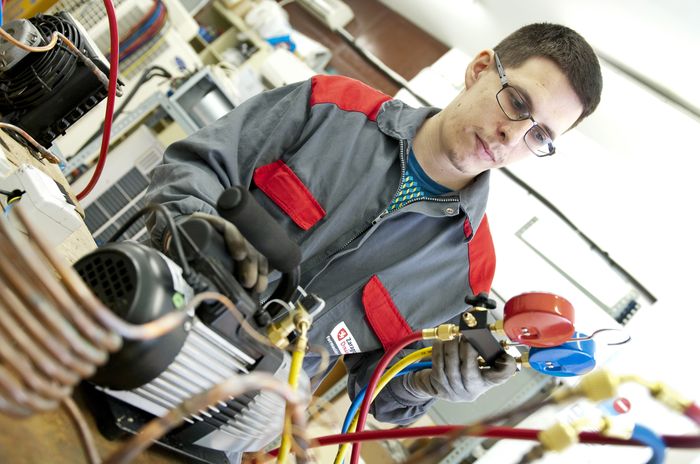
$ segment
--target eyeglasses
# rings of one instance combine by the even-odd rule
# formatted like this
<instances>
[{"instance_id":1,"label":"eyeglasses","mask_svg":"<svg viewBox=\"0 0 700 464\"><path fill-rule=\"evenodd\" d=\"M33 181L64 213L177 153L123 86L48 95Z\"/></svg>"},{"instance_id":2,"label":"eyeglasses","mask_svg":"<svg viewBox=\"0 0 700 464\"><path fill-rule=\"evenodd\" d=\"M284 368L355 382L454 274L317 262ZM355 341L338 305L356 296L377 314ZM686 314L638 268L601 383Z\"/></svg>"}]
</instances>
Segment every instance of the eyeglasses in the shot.
<instances>
[{"instance_id":1,"label":"eyeglasses","mask_svg":"<svg viewBox=\"0 0 700 464\"><path fill-rule=\"evenodd\" d=\"M524 135L524 140L528 148L538 157L550 156L555 153L555 148L551 137L548 132L535 121L531 114L527 101L517 89L509 85L504 69L497 54L494 55L496 66L502 87L496 94L497 101L500 107L507 118L513 121L519 121L530 120L533 125Z\"/></svg>"}]
</instances>

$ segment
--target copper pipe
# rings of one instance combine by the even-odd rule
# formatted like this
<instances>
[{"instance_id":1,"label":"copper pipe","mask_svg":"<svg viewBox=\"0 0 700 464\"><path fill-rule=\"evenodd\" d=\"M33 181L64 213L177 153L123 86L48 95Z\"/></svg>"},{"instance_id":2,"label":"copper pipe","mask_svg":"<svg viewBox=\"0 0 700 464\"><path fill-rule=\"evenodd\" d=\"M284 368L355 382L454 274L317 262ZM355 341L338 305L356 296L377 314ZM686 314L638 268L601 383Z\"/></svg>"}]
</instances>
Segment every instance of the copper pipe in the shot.
<instances>
[{"instance_id":1,"label":"copper pipe","mask_svg":"<svg viewBox=\"0 0 700 464\"><path fill-rule=\"evenodd\" d=\"M320 355L321 359L319 366L314 374L309 376L312 378L319 375L323 375L329 367L330 363L330 355L327 349L321 345L310 344L309 347L309 351L317 353Z\"/></svg>"},{"instance_id":2,"label":"copper pipe","mask_svg":"<svg viewBox=\"0 0 700 464\"><path fill-rule=\"evenodd\" d=\"M76 425L87 460L91 464L100 464L101 460L94 438L83 416L75 402L68 396L62 403L69 415Z\"/></svg>"},{"instance_id":3,"label":"copper pipe","mask_svg":"<svg viewBox=\"0 0 700 464\"><path fill-rule=\"evenodd\" d=\"M64 367L58 359L54 359L26 334L23 329L12 317L0 300L0 331L4 333L4 336L13 341L32 361L45 375L65 385L74 385L80 380L80 376Z\"/></svg>"},{"instance_id":4,"label":"copper pipe","mask_svg":"<svg viewBox=\"0 0 700 464\"><path fill-rule=\"evenodd\" d=\"M56 164L60 162L59 158L58 158L46 148L40 144L30 135L26 131L19 127L12 124L6 123L0 123L0 128L7 129L11 130L18 133L34 147L42 156L42 158L34 157L40 159L47 159L51 163ZM2 31L1 27L0 31Z\"/></svg>"},{"instance_id":5,"label":"copper pipe","mask_svg":"<svg viewBox=\"0 0 700 464\"><path fill-rule=\"evenodd\" d=\"M35 244L58 273L69 292L77 302L81 304L92 316L104 326L113 330L123 337L133 339L150 339L159 337L179 326L187 317L184 311L170 313L157 320L141 325L130 324L117 316L98 299L90 290L74 269L67 264L28 220L25 214L19 206L13 210ZM109 351L116 351L120 346L116 346Z\"/></svg>"},{"instance_id":6,"label":"copper pipe","mask_svg":"<svg viewBox=\"0 0 700 464\"><path fill-rule=\"evenodd\" d=\"M34 412L27 408L22 407L8 401L0 393L0 413L3 413L13 417L24 418L30 416Z\"/></svg>"},{"instance_id":7,"label":"copper pipe","mask_svg":"<svg viewBox=\"0 0 700 464\"><path fill-rule=\"evenodd\" d=\"M0 306L4 304L8 309L8 314L12 313L20 322L35 340L36 340L63 365L74 371L82 377L87 377L94 373L94 366L74 356L69 347L64 344L52 333L34 317L32 311L24 306L20 300L4 285L0 285Z\"/></svg>"},{"instance_id":8,"label":"copper pipe","mask_svg":"<svg viewBox=\"0 0 700 464\"><path fill-rule=\"evenodd\" d=\"M0 359L4 359L4 363L7 368L12 370L27 386L37 394L50 400L60 400L65 397L70 395L72 389L65 386L61 386L57 384L50 378L44 377L36 371L33 364L22 351L17 349L3 337L0 337Z\"/></svg>"},{"instance_id":9,"label":"copper pipe","mask_svg":"<svg viewBox=\"0 0 700 464\"><path fill-rule=\"evenodd\" d=\"M59 32L54 31L50 37L50 42L46 45L33 47L20 42L11 35L0 28L0 36L7 41L20 48L26 51L33 52L46 52L52 50L56 45L59 39L65 44L69 50L79 58L91 71L107 89L109 85L109 81L102 71L97 68L92 61L73 44L72 41Z\"/></svg>"},{"instance_id":10,"label":"copper pipe","mask_svg":"<svg viewBox=\"0 0 700 464\"><path fill-rule=\"evenodd\" d=\"M305 429L306 421L304 411L304 401L298 393L292 390L290 386L270 374L264 373L253 373L242 376L238 375L234 376L205 392L188 399L162 417L154 419L144 426L139 433L133 437L121 448L108 457L104 464L124 464L130 462L153 442L178 425L182 423L183 418L208 406L231 396L235 397L251 391L261 390L268 390L278 394L290 404L293 422L301 429Z\"/></svg>"},{"instance_id":11,"label":"copper pipe","mask_svg":"<svg viewBox=\"0 0 700 464\"><path fill-rule=\"evenodd\" d=\"M27 391L25 387L10 371L0 364L0 395L14 402L16 406L25 407L37 412L53 410L59 403L54 400L47 400L31 392Z\"/></svg>"},{"instance_id":12,"label":"copper pipe","mask_svg":"<svg viewBox=\"0 0 700 464\"><path fill-rule=\"evenodd\" d=\"M103 364L107 358L106 353L97 349L82 338L72 325L61 316L43 294L35 292L31 283L8 268L9 261L3 258L0 262L0 274L12 287L24 305L31 309L32 314L41 319L52 333L59 337L70 346L72 350L82 358L92 364ZM4 254L3 250L4 245L0 244L0 254Z\"/></svg>"},{"instance_id":13,"label":"copper pipe","mask_svg":"<svg viewBox=\"0 0 700 464\"><path fill-rule=\"evenodd\" d=\"M9 242L3 247L5 256L14 256L14 268L9 271L11 278L16 270L24 270L25 279L18 280L32 282L36 285L42 286L46 291L42 293L50 296L62 313L68 317L80 332L96 346L107 349L113 348L118 342L116 335L109 332L86 316L50 271L46 269L45 261L22 235L4 221L0 221L0 229L8 238Z\"/></svg>"},{"instance_id":14,"label":"copper pipe","mask_svg":"<svg viewBox=\"0 0 700 464\"><path fill-rule=\"evenodd\" d=\"M0 36L5 40L11 43L21 49L26 51L33 52L45 52L49 51L54 48L58 41L58 36L52 34L49 43L43 46L36 46L34 47L23 43L14 38L14 37L3 29L0 28Z\"/></svg>"}]
</instances>

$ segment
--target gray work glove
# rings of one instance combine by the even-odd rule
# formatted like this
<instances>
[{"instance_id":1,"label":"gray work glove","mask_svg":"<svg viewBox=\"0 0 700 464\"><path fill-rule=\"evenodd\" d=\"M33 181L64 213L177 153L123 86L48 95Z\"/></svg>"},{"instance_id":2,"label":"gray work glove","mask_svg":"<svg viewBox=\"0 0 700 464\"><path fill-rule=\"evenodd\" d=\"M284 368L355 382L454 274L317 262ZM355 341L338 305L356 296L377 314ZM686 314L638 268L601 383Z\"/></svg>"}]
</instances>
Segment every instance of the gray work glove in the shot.
<instances>
[{"instance_id":1,"label":"gray work glove","mask_svg":"<svg viewBox=\"0 0 700 464\"><path fill-rule=\"evenodd\" d=\"M505 354L495 362L495 366L488 369L480 369L477 361L478 353L463 337L445 342L437 341L433 344L432 359L432 368L419 371L404 376L403 386L417 398L425 399L434 397L453 402L470 402L491 388L508 380L516 372L516 363L514 358Z\"/></svg>"},{"instance_id":2,"label":"gray work glove","mask_svg":"<svg viewBox=\"0 0 700 464\"><path fill-rule=\"evenodd\" d=\"M250 244L233 224L218 216L198 212L191 215L190 217L206 220L223 236L229 253L235 262L236 276L243 287L261 293L267 288L269 267L267 259Z\"/></svg>"}]
</instances>

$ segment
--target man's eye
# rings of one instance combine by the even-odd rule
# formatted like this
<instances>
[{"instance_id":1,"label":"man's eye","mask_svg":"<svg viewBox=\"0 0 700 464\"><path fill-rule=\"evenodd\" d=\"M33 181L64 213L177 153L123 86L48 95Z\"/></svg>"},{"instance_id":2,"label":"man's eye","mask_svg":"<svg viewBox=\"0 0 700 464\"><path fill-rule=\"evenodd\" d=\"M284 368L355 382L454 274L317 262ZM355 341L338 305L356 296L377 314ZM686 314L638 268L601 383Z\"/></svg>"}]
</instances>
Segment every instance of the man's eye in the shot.
<instances>
[{"instance_id":1,"label":"man's eye","mask_svg":"<svg viewBox=\"0 0 700 464\"><path fill-rule=\"evenodd\" d=\"M516 95L511 95L511 103L514 109L520 114L526 117L528 113L528 109L526 103Z\"/></svg>"},{"instance_id":2,"label":"man's eye","mask_svg":"<svg viewBox=\"0 0 700 464\"><path fill-rule=\"evenodd\" d=\"M535 133L535 137L538 142L539 143L543 145L546 143L547 143L547 138L542 132L538 131L534 131Z\"/></svg>"}]
</instances>

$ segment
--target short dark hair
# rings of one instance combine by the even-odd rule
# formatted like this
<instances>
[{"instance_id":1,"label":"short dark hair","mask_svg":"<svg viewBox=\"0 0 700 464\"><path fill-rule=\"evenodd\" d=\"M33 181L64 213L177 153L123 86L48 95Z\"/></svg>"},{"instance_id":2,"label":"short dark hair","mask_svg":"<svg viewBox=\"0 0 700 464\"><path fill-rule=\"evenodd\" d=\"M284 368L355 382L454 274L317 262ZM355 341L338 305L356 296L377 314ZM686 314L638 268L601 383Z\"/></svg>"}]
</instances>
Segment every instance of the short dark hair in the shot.
<instances>
[{"instance_id":1,"label":"short dark hair","mask_svg":"<svg viewBox=\"0 0 700 464\"><path fill-rule=\"evenodd\" d=\"M594 111L599 104L602 90L602 77L598 59L592 48L581 35L566 26L547 23L535 23L523 27L512 33L500 42L495 48L502 63L506 67L517 67L523 64L527 59L538 56L550 59L562 70L583 105L583 112L572 126L573 128Z\"/></svg>"}]
</instances>

